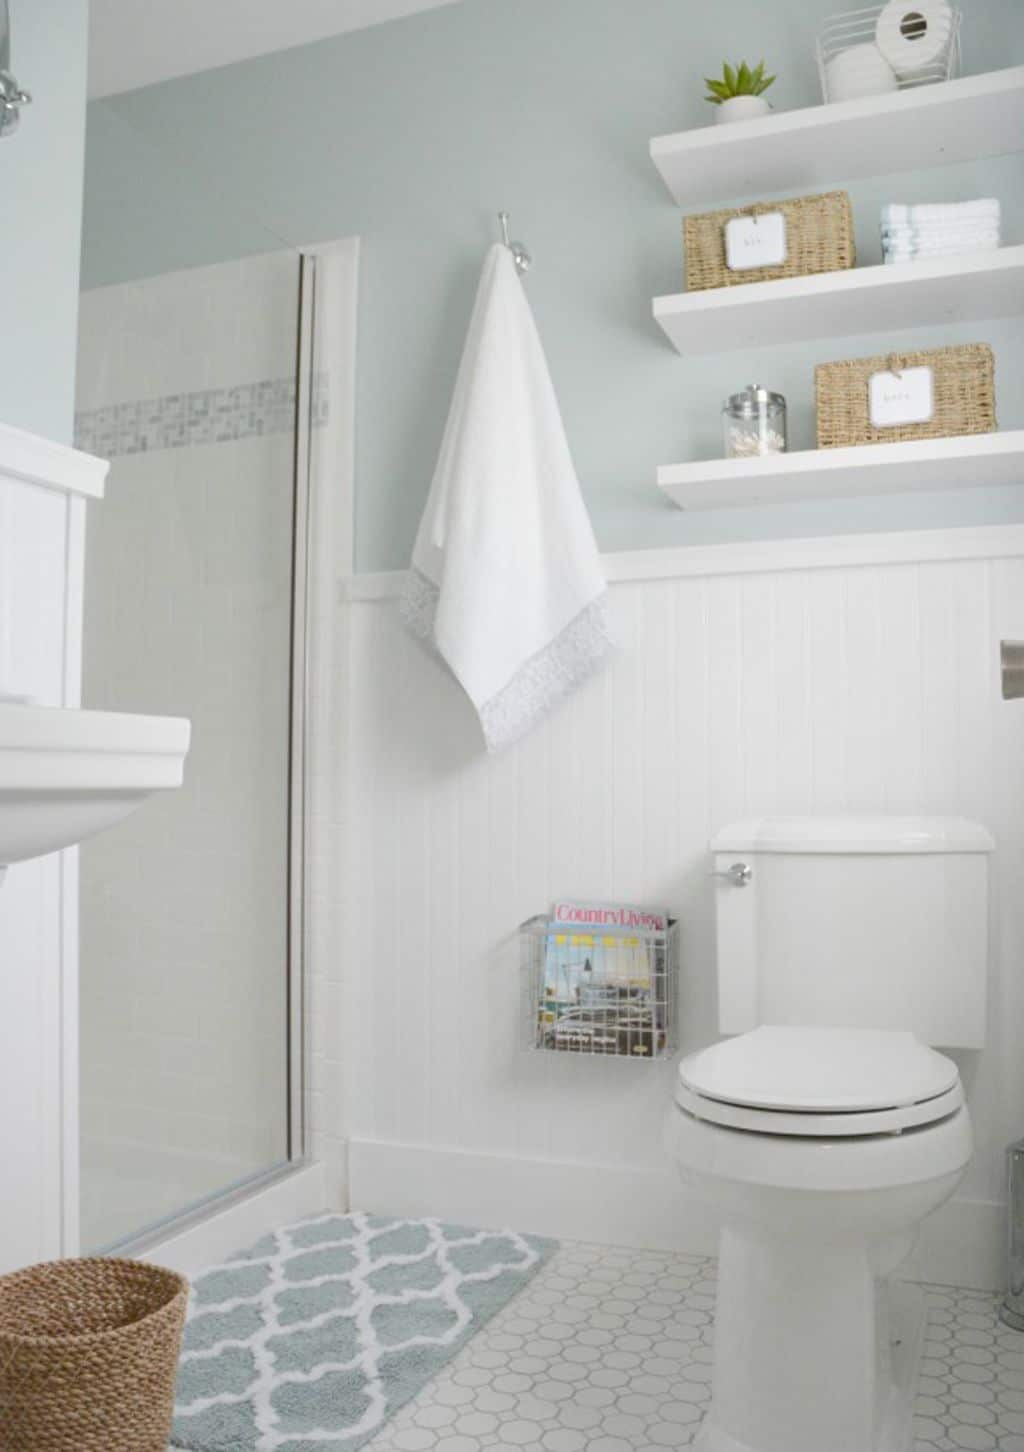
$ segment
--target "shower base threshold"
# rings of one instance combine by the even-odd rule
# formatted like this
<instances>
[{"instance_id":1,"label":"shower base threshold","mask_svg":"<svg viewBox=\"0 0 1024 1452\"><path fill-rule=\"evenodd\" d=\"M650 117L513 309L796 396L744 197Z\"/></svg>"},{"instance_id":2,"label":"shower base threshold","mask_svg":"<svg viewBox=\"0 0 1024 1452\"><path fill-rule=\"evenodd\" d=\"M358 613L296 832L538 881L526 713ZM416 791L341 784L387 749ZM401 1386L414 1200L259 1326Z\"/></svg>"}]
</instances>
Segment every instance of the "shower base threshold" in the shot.
<instances>
[{"instance_id":1,"label":"shower base threshold","mask_svg":"<svg viewBox=\"0 0 1024 1452\"><path fill-rule=\"evenodd\" d=\"M281 1225L313 1216L333 1207L328 1202L326 1166L318 1161L300 1161L276 1169L201 1205L191 1213L117 1247L119 1254L159 1264L189 1276L222 1260Z\"/></svg>"}]
</instances>

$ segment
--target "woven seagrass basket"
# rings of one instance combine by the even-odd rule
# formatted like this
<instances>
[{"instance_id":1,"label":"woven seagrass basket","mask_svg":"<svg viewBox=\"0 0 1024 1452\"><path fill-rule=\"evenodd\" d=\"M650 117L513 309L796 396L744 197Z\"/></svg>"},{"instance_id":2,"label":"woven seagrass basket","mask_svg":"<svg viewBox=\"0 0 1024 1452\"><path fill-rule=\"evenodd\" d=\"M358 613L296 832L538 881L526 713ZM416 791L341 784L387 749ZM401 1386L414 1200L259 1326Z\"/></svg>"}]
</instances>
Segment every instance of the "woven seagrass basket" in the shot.
<instances>
[{"instance_id":1,"label":"woven seagrass basket","mask_svg":"<svg viewBox=\"0 0 1024 1452\"><path fill-rule=\"evenodd\" d=\"M824 194L688 216L683 221L686 287L691 291L741 285L753 282L817 274L853 268L856 258L853 222L849 195L842 190ZM780 211L786 219L786 260L779 265L733 271L726 263L725 225L736 217L761 215Z\"/></svg>"},{"instance_id":2,"label":"woven seagrass basket","mask_svg":"<svg viewBox=\"0 0 1024 1452\"><path fill-rule=\"evenodd\" d=\"M0 1449L4 1452L166 1452L171 1426L175 1379L188 1293L188 1281L173 1272L143 1263L111 1257L48 1262L0 1278Z\"/></svg>"},{"instance_id":3,"label":"woven seagrass basket","mask_svg":"<svg viewBox=\"0 0 1024 1452\"><path fill-rule=\"evenodd\" d=\"M815 374L818 448L829 448L945 437L990 432L997 429L993 353L987 344L972 344L931 350L900 352L818 365ZM875 428L870 421L869 380L875 373L927 366L933 370L933 417L926 422Z\"/></svg>"}]
</instances>

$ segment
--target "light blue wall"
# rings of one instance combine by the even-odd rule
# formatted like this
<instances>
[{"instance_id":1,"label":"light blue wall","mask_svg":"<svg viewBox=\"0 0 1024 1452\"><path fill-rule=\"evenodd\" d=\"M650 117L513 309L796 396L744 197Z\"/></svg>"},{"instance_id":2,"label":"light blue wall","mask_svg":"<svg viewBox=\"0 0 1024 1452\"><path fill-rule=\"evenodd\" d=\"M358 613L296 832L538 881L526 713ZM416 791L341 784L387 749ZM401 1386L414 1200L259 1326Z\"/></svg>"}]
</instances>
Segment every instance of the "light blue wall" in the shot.
<instances>
[{"instance_id":1,"label":"light blue wall","mask_svg":"<svg viewBox=\"0 0 1024 1452\"><path fill-rule=\"evenodd\" d=\"M780 77L773 100L784 109L818 100L812 41L820 19L840 7L820 0L466 0L410 19L107 100L89 108L84 268L90 286L278 246L363 235L358 388L358 562L363 571L404 565L430 480L484 247L495 237L495 211L505 206L536 259L527 285L548 353L580 475L602 546L614 548L1024 518L1024 488L835 502L687 516L663 503L653 481L656 464L718 453L720 398L755 377L789 396L795 447L812 443L813 364L890 346L890 335L799 345L684 360L673 354L650 319L650 297L681 288L680 219L647 156L650 136L706 122L700 77L727 56L765 57ZM876 213L881 200L955 199L994 192L1005 202L1007 240L1024 241L1024 190L1019 157L852 184L862 261L877 260ZM976 71L1024 62L1024 7L1016 0L964 0L967 68ZM1024 362L1016 324L985 323L900 334L901 344L989 340L997 350L1001 424L1024 426Z\"/></svg>"},{"instance_id":2,"label":"light blue wall","mask_svg":"<svg viewBox=\"0 0 1024 1452\"><path fill-rule=\"evenodd\" d=\"M78 300L87 46L87 0L10 0L13 45L12 69L35 100L24 112L20 130L0 143L0 196L4 215L0 229L0 420L62 442L71 442Z\"/></svg>"}]
</instances>

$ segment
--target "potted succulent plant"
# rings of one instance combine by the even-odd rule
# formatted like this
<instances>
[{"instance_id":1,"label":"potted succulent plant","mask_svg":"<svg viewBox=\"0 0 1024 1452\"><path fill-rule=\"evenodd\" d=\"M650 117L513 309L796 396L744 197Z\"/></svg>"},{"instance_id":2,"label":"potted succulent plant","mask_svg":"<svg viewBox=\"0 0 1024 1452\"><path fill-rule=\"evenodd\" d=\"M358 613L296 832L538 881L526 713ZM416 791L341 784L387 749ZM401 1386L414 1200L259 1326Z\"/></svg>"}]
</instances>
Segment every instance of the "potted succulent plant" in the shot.
<instances>
[{"instance_id":1,"label":"potted succulent plant","mask_svg":"<svg viewBox=\"0 0 1024 1452\"><path fill-rule=\"evenodd\" d=\"M753 69L744 61L734 67L724 62L722 77L718 79L705 77L708 92L706 99L716 107L714 122L720 123L752 119L767 113L770 108L763 94L777 77L765 75L765 64L762 59Z\"/></svg>"}]
</instances>

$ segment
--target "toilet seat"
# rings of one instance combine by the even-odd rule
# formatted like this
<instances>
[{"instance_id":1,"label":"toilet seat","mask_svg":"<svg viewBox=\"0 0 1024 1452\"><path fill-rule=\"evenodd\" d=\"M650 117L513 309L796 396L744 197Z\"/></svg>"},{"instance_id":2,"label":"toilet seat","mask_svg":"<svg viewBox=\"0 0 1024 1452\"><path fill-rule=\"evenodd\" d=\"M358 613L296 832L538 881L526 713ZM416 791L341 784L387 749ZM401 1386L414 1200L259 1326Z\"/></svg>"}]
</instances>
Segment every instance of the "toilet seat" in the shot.
<instances>
[{"instance_id":1,"label":"toilet seat","mask_svg":"<svg viewBox=\"0 0 1024 1452\"><path fill-rule=\"evenodd\" d=\"M932 1124L956 1112L965 1102L956 1064L905 1032L813 1027L764 1026L686 1057L680 1065L675 1099L679 1107L695 1117L733 1129L762 1134L828 1138L891 1134Z\"/></svg>"},{"instance_id":2,"label":"toilet seat","mask_svg":"<svg viewBox=\"0 0 1024 1452\"><path fill-rule=\"evenodd\" d=\"M879 1111L827 1114L800 1112L780 1112L747 1108L709 1099L693 1093L680 1083L675 1096L677 1106L695 1117L714 1124L758 1134L799 1136L809 1138L858 1137L898 1133L936 1123L962 1107L965 1102L960 1083L944 1094L915 1105Z\"/></svg>"}]
</instances>

